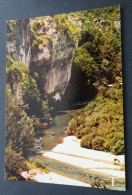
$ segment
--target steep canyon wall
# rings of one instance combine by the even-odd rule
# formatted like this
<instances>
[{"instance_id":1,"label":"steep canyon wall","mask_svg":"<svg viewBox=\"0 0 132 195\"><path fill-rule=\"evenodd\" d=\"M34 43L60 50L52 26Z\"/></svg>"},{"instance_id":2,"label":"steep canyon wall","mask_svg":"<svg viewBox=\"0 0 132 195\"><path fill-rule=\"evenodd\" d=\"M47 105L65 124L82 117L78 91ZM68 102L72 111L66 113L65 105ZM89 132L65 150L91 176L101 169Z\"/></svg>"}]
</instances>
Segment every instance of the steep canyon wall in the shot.
<instances>
[{"instance_id":1,"label":"steep canyon wall","mask_svg":"<svg viewBox=\"0 0 132 195\"><path fill-rule=\"evenodd\" d=\"M7 55L10 55L13 60L22 62L33 71L39 73L39 87L42 94L45 98L49 96L55 100L61 100L62 97L70 80L72 63L74 54L78 44L79 36L82 27L83 21L80 19L73 16L69 16L66 21L58 15L58 18L48 16L32 19L23 20L11 21L7 23ZM18 88L16 85L16 94L19 94L20 86ZM7 63L8 66L8 60Z\"/></svg>"}]
</instances>

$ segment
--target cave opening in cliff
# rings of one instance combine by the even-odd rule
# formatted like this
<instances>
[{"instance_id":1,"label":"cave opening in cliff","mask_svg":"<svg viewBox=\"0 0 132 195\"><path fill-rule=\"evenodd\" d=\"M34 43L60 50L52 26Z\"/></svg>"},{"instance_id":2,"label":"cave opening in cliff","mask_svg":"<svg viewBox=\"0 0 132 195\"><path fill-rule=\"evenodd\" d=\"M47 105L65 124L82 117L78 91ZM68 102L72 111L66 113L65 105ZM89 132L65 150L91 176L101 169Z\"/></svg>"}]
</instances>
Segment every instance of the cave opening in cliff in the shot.
<instances>
[{"instance_id":1,"label":"cave opening in cliff","mask_svg":"<svg viewBox=\"0 0 132 195\"><path fill-rule=\"evenodd\" d=\"M92 85L88 85L88 79L85 72L84 72L78 67L73 63L72 66L71 73L71 77L68 84L64 94L62 97L61 101L56 102L55 108L60 111L61 110L68 110L81 108L88 104L88 102L92 101L96 96L97 94L97 89Z\"/></svg>"}]
</instances>

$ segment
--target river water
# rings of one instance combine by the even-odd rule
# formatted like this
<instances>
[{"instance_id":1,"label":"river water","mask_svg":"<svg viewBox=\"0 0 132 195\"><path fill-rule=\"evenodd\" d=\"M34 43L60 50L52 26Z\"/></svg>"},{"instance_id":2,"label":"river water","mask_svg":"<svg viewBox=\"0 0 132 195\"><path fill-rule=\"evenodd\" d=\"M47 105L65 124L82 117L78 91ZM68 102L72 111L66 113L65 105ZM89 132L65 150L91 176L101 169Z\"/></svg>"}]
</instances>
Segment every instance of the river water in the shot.
<instances>
[{"instance_id":1,"label":"river water","mask_svg":"<svg viewBox=\"0 0 132 195\"><path fill-rule=\"evenodd\" d=\"M124 180L116 179L115 181L115 185L113 188L111 184L111 180L109 177L102 174L99 174L91 172L87 170L76 167L72 165L68 164L55 160L53 160L47 157L42 156L39 152L33 155L32 153L28 158L33 161L39 160L40 161L44 164L52 171L66 176L70 178L76 179L82 181L86 183L90 183L95 180L99 180L103 182L104 181L108 189L119 190L125 190L125 182ZM52 150L55 146L63 141L63 139L66 135L64 128L65 125L66 127L68 123L72 118L72 111L69 111L65 112L58 113L58 115L53 118L53 125L49 128L45 130L38 131L38 135L42 138L42 151L44 152ZM51 136L50 134L53 131L57 132L55 136Z\"/></svg>"},{"instance_id":2,"label":"river water","mask_svg":"<svg viewBox=\"0 0 132 195\"><path fill-rule=\"evenodd\" d=\"M52 150L55 146L63 141L63 139L66 135L64 128L64 126L67 126L69 122L72 118L72 114L71 111L66 111L68 112L64 111L66 112L58 112L58 115L53 118L53 125L47 129L46 130L42 130L38 131L38 135L42 138L42 144L41 146L42 150L47 151ZM56 132L55 136L51 136L50 133L52 132L54 131Z\"/></svg>"}]
</instances>

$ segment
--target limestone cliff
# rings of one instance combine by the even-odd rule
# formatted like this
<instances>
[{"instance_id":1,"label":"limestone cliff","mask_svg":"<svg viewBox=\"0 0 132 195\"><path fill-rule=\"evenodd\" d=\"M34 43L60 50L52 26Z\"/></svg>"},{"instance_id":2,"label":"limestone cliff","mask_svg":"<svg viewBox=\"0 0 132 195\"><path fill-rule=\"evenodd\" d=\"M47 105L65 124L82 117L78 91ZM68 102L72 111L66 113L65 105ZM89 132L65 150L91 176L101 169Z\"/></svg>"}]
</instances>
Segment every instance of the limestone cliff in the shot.
<instances>
[{"instance_id":1,"label":"limestone cliff","mask_svg":"<svg viewBox=\"0 0 132 195\"><path fill-rule=\"evenodd\" d=\"M32 72L37 72L39 75L39 88L41 93L44 98L50 97L56 100L61 100L62 97L70 80L72 63L74 54L77 47L80 33L82 26L83 21L78 17L72 16L72 14L67 16L62 14L63 15L58 15L50 17L51 16L42 17L31 19L13 21L7 22L7 55L9 54L14 61L20 61L24 63L28 67L29 67ZM18 86L15 84L14 88L16 89L15 96L20 96L19 91L21 91L21 88L18 82ZM7 59L7 66L10 65Z\"/></svg>"},{"instance_id":2,"label":"limestone cliff","mask_svg":"<svg viewBox=\"0 0 132 195\"><path fill-rule=\"evenodd\" d=\"M49 95L55 99L56 100L61 100L61 98L65 91L71 76L71 71L73 56L75 52L76 48L78 44L79 35L81 28L82 24L82 20L72 17L67 18L67 21L69 21L68 25L64 20L64 18L59 18L59 14L57 18L48 16L46 17L38 18L37 22L36 23L36 19L32 19L30 24L33 33L32 42L32 56L31 69L33 68L39 73L40 77L41 88L42 86L43 88L43 95L45 96ZM69 28L73 27L73 31L68 32Z\"/></svg>"},{"instance_id":3,"label":"limestone cliff","mask_svg":"<svg viewBox=\"0 0 132 195\"><path fill-rule=\"evenodd\" d=\"M18 20L14 21L14 20L8 22L7 25L7 55L9 54L12 58L12 59L16 61L20 61L27 65L29 68L29 66L31 59L31 52L30 35L30 24L28 19L24 20Z\"/></svg>"}]
</instances>

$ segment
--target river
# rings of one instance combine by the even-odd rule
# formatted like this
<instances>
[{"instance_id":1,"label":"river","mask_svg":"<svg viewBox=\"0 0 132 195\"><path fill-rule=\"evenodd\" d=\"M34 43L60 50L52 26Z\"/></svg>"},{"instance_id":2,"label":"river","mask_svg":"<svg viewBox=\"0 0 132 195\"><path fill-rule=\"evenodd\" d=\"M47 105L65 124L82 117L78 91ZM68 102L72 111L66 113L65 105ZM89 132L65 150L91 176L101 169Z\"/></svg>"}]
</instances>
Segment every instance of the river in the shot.
<instances>
[{"instance_id":1,"label":"river","mask_svg":"<svg viewBox=\"0 0 132 195\"><path fill-rule=\"evenodd\" d=\"M125 181L117 178L115 181L115 185L113 188L111 184L111 180L107 175L96 173L94 173L84 169L68 164L46 157L42 156L39 152L33 155L32 153L29 157L28 155L29 160L35 161L38 160L45 164L50 170L56 173L67 176L67 177L75 179L82 181L86 183L90 183L95 180L99 180L103 182L104 181L106 186L108 189L119 190L125 190ZM42 138L42 151L45 152L52 150L55 146L63 141L63 139L66 135L64 128L72 118L72 112L70 111L66 111L68 112L62 112L58 113L58 115L53 118L53 126L45 130L38 131L39 136ZM51 131L55 131L57 135L53 136L50 135Z\"/></svg>"}]
</instances>

